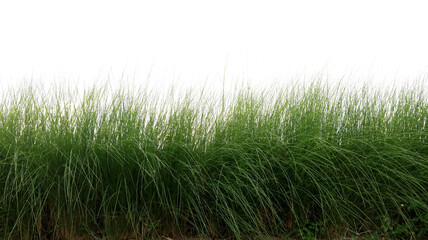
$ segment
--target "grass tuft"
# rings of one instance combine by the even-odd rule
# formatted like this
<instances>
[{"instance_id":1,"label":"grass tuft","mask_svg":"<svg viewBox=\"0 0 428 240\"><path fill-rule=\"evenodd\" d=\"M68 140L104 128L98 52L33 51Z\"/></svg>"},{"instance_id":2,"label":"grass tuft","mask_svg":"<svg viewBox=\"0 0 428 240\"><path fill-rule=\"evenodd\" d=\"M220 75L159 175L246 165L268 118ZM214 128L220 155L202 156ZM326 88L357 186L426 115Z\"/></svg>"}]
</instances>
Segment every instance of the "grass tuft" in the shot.
<instances>
[{"instance_id":1,"label":"grass tuft","mask_svg":"<svg viewBox=\"0 0 428 240\"><path fill-rule=\"evenodd\" d=\"M331 238L339 236L382 236L390 238L420 239L428 236L428 100L423 83L409 88L381 90L371 89L366 85L357 89L349 89L340 85L329 86L318 80L307 86L298 86L260 91L240 88L232 94L219 96L205 92L188 91L171 100L146 90L122 87L114 91L108 85L96 86L80 94L76 89L58 88L45 92L35 84L25 85L4 95L0 107L0 239L136 239L196 237L246 239L267 236L278 237L285 236L306 239Z\"/></svg>"}]
</instances>

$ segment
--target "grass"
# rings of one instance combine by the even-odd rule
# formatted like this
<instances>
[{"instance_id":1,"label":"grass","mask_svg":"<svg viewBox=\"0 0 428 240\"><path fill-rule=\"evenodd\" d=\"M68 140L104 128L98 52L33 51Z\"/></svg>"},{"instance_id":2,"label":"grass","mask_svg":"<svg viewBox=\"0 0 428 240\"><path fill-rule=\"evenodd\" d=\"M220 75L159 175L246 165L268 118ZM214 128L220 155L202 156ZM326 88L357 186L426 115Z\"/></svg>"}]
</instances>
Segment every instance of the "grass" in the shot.
<instances>
[{"instance_id":1,"label":"grass","mask_svg":"<svg viewBox=\"0 0 428 240\"><path fill-rule=\"evenodd\" d=\"M57 88L45 93L37 84L27 84L4 95L0 107L0 239L137 239L199 237L204 238L263 239L263 236L309 239L344 237L424 239L428 237L428 100L423 83L413 87L388 89L370 89L368 85L355 89L314 81L311 85L273 88L262 91L239 88L231 94L216 95L208 92L181 92L172 101L144 88L137 89L124 87L111 90L108 85L91 87L82 94L72 88Z\"/></svg>"}]
</instances>

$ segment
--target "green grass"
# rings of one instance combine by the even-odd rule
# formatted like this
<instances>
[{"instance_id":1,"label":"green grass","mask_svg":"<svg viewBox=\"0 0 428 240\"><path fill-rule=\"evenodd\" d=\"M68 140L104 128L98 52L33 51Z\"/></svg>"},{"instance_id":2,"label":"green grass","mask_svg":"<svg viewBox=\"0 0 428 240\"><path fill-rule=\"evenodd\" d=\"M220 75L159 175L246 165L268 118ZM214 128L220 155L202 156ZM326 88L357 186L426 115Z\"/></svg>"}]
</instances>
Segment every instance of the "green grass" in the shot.
<instances>
[{"instance_id":1,"label":"green grass","mask_svg":"<svg viewBox=\"0 0 428 240\"><path fill-rule=\"evenodd\" d=\"M144 88L137 89L124 87L112 90L107 86L95 86L81 94L75 89L64 87L45 92L37 84L27 84L4 95L0 107L0 239L138 239L194 237L216 238L259 239L265 236L307 239L353 236L376 236L389 238L422 239L428 237L428 100L423 82L413 87L382 90L363 87L352 89L339 85L331 86L315 80L311 85L270 88L264 91L240 88L232 93L217 94L206 92L180 92L173 101Z\"/></svg>"}]
</instances>

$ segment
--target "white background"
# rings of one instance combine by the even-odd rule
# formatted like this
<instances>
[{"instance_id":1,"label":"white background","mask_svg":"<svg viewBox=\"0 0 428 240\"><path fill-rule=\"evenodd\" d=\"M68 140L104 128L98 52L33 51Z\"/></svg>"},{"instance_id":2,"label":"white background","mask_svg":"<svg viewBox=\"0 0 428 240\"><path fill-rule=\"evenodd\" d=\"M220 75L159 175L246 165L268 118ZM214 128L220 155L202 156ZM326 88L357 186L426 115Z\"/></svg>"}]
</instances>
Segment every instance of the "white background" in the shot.
<instances>
[{"instance_id":1,"label":"white background","mask_svg":"<svg viewBox=\"0 0 428 240\"><path fill-rule=\"evenodd\" d=\"M428 5L427 1L361 0L356 1L338 0L306 0L284 1L262 0L258 1L224 0L209 1L201 0L155 0L151 1L107 0L0 0L0 89L4 90L25 78L49 82L63 80L90 83L98 79L106 80L107 76L114 82L121 80L121 74L138 82L145 82L149 73L152 81L163 84L172 83L178 86L190 86L207 81L212 87L221 86L224 72L228 81L248 80L255 85L267 85L271 81L286 81L291 77L311 76L321 72L332 79L344 76L364 76L359 78L372 81L409 81L426 73L428 68Z\"/></svg>"}]
</instances>

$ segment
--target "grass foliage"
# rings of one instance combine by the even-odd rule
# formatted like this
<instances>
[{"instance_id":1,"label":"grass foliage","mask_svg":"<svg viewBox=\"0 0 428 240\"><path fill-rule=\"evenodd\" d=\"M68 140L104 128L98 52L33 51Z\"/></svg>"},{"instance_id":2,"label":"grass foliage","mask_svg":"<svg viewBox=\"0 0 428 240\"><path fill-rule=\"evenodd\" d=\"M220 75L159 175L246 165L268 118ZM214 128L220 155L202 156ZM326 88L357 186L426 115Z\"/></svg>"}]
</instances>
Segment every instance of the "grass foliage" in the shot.
<instances>
[{"instance_id":1,"label":"grass foliage","mask_svg":"<svg viewBox=\"0 0 428 240\"><path fill-rule=\"evenodd\" d=\"M428 101L423 84L406 88L382 90L363 87L351 90L340 85L333 86L315 80L311 85L274 88L263 91L240 88L232 94L182 93L172 100L143 89L123 88L112 90L107 86L95 86L81 94L69 88L58 88L45 93L33 83L3 95L0 107L0 239L120 239L196 236L210 238L253 238L263 236L287 236L309 239L325 237L368 234L396 238L419 239L428 236Z\"/></svg>"}]
</instances>

